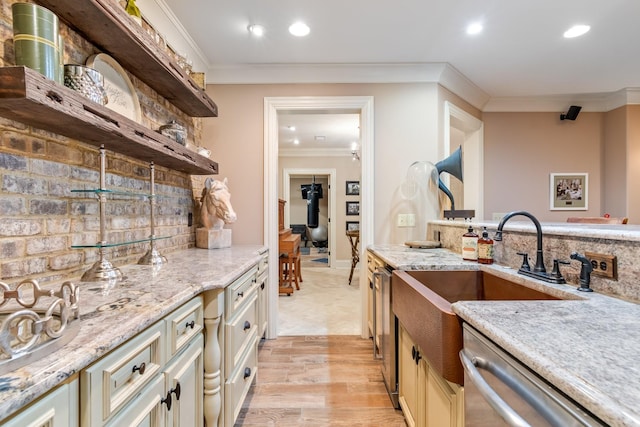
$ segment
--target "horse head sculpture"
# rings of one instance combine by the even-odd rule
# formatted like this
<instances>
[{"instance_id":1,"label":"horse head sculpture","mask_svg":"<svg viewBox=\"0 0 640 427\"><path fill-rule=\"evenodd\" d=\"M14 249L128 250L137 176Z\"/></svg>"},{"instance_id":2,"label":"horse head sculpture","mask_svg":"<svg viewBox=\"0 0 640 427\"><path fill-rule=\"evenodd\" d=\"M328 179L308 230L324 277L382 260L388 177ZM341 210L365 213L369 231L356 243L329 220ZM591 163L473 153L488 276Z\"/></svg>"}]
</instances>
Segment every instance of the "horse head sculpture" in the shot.
<instances>
[{"instance_id":1,"label":"horse head sculpture","mask_svg":"<svg viewBox=\"0 0 640 427\"><path fill-rule=\"evenodd\" d=\"M225 224L236 222L237 216L232 207L230 200L231 196L227 184L227 177L223 181L215 180L211 178L207 178L205 182L205 187L202 194L201 221L203 226L208 229L221 230Z\"/></svg>"}]
</instances>

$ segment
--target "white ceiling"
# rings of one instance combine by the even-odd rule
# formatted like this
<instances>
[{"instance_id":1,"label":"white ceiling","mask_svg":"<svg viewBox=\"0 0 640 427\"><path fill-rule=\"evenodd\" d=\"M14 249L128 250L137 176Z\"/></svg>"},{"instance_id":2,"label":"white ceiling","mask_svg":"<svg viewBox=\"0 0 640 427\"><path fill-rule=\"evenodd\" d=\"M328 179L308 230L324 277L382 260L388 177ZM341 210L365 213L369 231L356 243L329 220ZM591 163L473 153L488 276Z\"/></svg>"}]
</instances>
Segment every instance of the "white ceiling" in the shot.
<instances>
[{"instance_id":1,"label":"white ceiling","mask_svg":"<svg viewBox=\"0 0 640 427\"><path fill-rule=\"evenodd\" d=\"M240 83L243 78L288 81L335 81L341 78L340 69L347 69L368 79L396 81L400 77L410 81L416 77L405 70L428 74L432 65L450 65L490 98L599 94L640 87L640 52L636 45L640 39L640 0L397 0L390 2L363 0L325 0L321 1L273 0L155 0L168 6L184 29L184 35L209 69L208 81L224 80L230 74ZM286 30L294 20L304 20L312 29L307 38L294 38ZM581 38L563 39L562 33L577 22L591 25L591 31ZM465 26L474 21L482 21L485 32L473 38L465 34ZM251 37L247 30L248 24L262 24L266 29L265 37L258 39ZM406 72L399 77L393 75L397 70L394 66ZM343 78L351 81L359 77L345 74Z\"/></svg>"},{"instance_id":2,"label":"white ceiling","mask_svg":"<svg viewBox=\"0 0 640 427\"><path fill-rule=\"evenodd\" d=\"M359 129L360 119L359 114L344 112L332 112L324 111L312 112L287 111L278 113L279 137L279 155L299 155L303 154L310 155L349 155L353 142L359 145L360 141L360 133ZM297 144L293 143L296 138L300 142Z\"/></svg>"}]
</instances>

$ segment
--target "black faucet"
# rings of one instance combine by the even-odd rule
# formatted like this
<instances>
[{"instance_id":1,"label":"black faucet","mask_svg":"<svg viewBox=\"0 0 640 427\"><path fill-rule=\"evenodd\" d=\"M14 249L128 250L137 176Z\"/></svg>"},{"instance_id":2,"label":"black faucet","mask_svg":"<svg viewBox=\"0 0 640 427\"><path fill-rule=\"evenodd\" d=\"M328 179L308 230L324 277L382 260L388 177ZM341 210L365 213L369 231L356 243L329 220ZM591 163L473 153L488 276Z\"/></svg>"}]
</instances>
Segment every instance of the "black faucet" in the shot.
<instances>
[{"instance_id":1,"label":"black faucet","mask_svg":"<svg viewBox=\"0 0 640 427\"><path fill-rule=\"evenodd\" d=\"M547 274L544 263L542 246L542 229L539 221L531 214L525 211L516 211L508 213L504 216L498 225L494 240L497 241L501 241L502 239L503 228L506 222L513 217L520 215L529 218L534 224L536 228L537 238L536 261L533 270L521 267L518 271L518 273L546 281L552 283L566 283L558 271L554 270L554 274L551 275Z\"/></svg>"},{"instance_id":2,"label":"black faucet","mask_svg":"<svg viewBox=\"0 0 640 427\"><path fill-rule=\"evenodd\" d=\"M580 285L577 289L578 291L589 292L593 292L593 289L590 288L590 275L593 270L593 267L590 260L584 256L576 252L572 252L570 256L571 259L577 260L581 262L580 280L579 281Z\"/></svg>"}]
</instances>

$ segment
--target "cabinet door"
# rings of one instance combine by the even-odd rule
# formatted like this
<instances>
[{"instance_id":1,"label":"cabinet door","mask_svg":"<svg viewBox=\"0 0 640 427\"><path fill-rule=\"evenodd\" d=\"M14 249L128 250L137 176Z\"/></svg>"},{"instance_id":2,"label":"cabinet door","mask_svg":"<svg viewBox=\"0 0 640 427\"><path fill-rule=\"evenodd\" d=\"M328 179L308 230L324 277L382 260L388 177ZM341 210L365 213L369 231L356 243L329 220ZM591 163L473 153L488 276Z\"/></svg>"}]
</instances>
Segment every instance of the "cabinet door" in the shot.
<instances>
[{"instance_id":1,"label":"cabinet door","mask_svg":"<svg viewBox=\"0 0 640 427\"><path fill-rule=\"evenodd\" d=\"M131 399L123 409L108 422L107 427L120 427L124 426L131 427L165 427L166 423L166 406L162 401L165 396L164 387L164 375L156 375L146 387L135 398Z\"/></svg>"},{"instance_id":2,"label":"cabinet door","mask_svg":"<svg viewBox=\"0 0 640 427\"><path fill-rule=\"evenodd\" d=\"M167 427L178 427L182 426L199 427L204 425L203 406L203 338L200 333L165 369L165 391L171 391L172 402L171 409L167 411Z\"/></svg>"},{"instance_id":3,"label":"cabinet door","mask_svg":"<svg viewBox=\"0 0 640 427\"><path fill-rule=\"evenodd\" d=\"M416 347L410 336L400 324L399 331L398 379L399 385L399 403L403 411L407 425L410 427L418 426L418 396L418 389L419 385L418 376L418 366L415 361Z\"/></svg>"},{"instance_id":4,"label":"cabinet door","mask_svg":"<svg viewBox=\"0 0 640 427\"><path fill-rule=\"evenodd\" d=\"M264 338L266 332L268 319L267 314L268 292L268 272L266 272L258 278L258 339Z\"/></svg>"},{"instance_id":5,"label":"cabinet door","mask_svg":"<svg viewBox=\"0 0 640 427\"><path fill-rule=\"evenodd\" d=\"M78 409L78 380L76 379L70 383L64 384L51 391L9 420L0 423L4 427L77 427L79 414Z\"/></svg>"},{"instance_id":6,"label":"cabinet door","mask_svg":"<svg viewBox=\"0 0 640 427\"><path fill-rule=\"evenodd\" d=\"M464 425L463 412L463 388L457 385L449 383L436 372L430 368L428 375L427 386L427 398L426 418L428 427L461 427Z\"/></svg>"}]
</instances>

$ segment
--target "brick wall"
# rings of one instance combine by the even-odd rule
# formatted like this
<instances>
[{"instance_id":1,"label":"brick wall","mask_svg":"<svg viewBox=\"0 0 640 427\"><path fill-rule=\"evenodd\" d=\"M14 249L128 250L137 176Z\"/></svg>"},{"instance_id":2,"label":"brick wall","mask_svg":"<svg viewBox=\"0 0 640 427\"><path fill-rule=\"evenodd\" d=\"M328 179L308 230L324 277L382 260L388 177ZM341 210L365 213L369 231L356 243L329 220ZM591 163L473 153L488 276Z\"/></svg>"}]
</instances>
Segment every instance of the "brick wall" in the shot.
<instances>
[{"instance_id":1,"label":"brick wall","mask_svg":"<svg viewBox=\"0 0 640 427\"><path fill-rule=\"evenodd\" d=\"M72 189L93 189L99 186L99 150L93 146L0 117L0 280L11 284L30 277L45 282L77 278L98 259L98 251L94 249L73 249L71 245L91 245L99 241L99 205L94 193L75 193ZM190 175L155 166L157 203L155 213L155 236L171 236L156 242L159 250L170 259L169 252L194 246L195 228L188 225L189 215L195 212L200 189L193 187ZM146 238L150 233L150 204L147 198L140 196L110 196L106 205L107 242L116 243ZM142 124L152 129L174 119L186 125L190 142L197 142L201 133L201 119L189 117L130 74L141 104L143 115ZM139 193L149 193L149 164L107 151L106 185L108 189ZM61 33L65 40L65 63L83 64L89 55L101 52L68 27L61 23ZM11 5L17 0L2 1L0 8L0 30L3 42L0 46L0 66L15 65L12 41ZM117 266L136 262L148 249L149 243L117 246L107 252L109 260Z\"/></svg>"}]
</instances>

